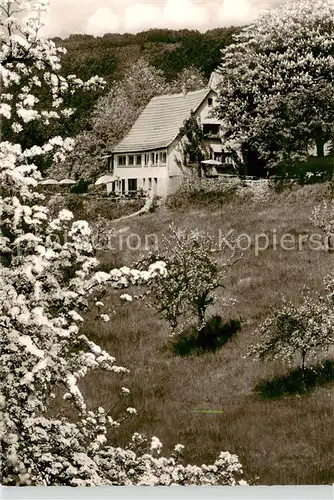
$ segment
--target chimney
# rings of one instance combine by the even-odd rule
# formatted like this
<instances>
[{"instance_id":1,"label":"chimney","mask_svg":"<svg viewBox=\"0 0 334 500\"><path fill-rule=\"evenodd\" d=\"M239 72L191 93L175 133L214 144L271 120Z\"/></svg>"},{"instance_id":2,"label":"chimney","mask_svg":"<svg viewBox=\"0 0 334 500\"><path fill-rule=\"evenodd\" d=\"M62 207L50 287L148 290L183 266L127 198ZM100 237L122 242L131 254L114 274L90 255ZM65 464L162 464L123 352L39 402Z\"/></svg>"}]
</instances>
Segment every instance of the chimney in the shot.
<instances>
[{"instance_id":1,"label":"chimney","mask_svg":"<svg viewBox=\"0 0 334 500\"><path fill-rule=\"evenodd\" d=\"M187 92L186 84L184 83L182 86L182 95L185 96L186 96Z\"/></svg>"}]
</instances>

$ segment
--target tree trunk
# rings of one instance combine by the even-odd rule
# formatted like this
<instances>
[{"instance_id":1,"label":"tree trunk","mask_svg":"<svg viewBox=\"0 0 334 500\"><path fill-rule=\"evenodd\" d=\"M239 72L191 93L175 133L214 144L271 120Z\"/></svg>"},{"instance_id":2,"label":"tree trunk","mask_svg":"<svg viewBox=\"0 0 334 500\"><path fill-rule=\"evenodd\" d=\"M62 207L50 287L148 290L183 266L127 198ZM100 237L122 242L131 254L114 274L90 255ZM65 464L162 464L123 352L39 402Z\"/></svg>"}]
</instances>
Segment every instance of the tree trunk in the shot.
<instances>
[{"instance_id":1,"label":"tree trunk","mask_svg":"<svg viewBox=\"0 0 334 500\"><path fill-rule=\"evenodd\" d=\"M315 140L316 143L317 157L324 158L325 154L324 153L324 139L321 137L317 137Z\"/></svg>"},{"instance_id":2,"label":"tree trunk","mask_svg":"<svg viewBox=\"0 0 334 500\"><path fill-rule=\"evenodd\" d=\"M301 368L302 372L302 387L305 392L307 388L306 385L305 371L306 367L306 351L302 351L302 364Z\"/></svg>"},{"instance_id":3,"label":"tree trunk","mask_svg":"<svg viewBox=\"0 0 334 500\"><path fill-rule=\"evenodd\" d=\"M202 169L201 164L199 161L197 166L198 178L201 179L202 179Z\"/></svg>"},{"instance_id":4,"label":"tree trunk","mask_svg":"<svg viewBox=\"0 0 334 500\"><path fill-rule=\"evenodd\" d=\"M207 331L204 324L204 320L200 320L199 319L197 331L198 329L197 337L198 341L197 343L198 347L204 351L207 351L209 347L210 339L208 339Z\"/></svg>"},{"instance_id":5,"label":"tree trunk","mask_svg":"<svg viewBox=\"0 0 334 500\"><path fill-rule=\"evenodd\" d=\"M206 339L205 318L207 306L207 293L205 293L203 294L197 298L196 305L198 324L197 328L198 334L198 339L200 343L204 342L204 346L206 343Z\"/></svg>"},{"instance_id":6,"label":"tree trunk","mask_svg":"<svg viewBox=\"0 0 334 500\"><path fill-rule=\"evenodd\" d=\"M332 176L330 182L329 190L330 194L330 199L333 200L334 196L334 159L333 161L332 172Z\"/></svg>"},{"instance_id":7,"label":"tree trunk","mask_svg":"<svg viewBox=\"0 0 334 500\"><path fill-rule=\"evenodd\" d=\"M201 306L199 306L197 310L198 320L198 330L201 330L203 328L205 316L205 309Z\"/></svg>"}]
</instances>

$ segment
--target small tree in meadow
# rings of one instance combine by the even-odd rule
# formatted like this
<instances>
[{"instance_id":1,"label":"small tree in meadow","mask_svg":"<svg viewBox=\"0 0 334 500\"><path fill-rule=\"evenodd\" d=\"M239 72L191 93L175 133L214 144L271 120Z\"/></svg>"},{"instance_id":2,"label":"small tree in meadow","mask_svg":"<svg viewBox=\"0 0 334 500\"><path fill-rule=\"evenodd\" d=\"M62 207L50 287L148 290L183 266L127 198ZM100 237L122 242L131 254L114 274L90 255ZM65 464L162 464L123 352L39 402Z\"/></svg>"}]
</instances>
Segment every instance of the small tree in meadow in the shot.
<instances>
[{"instance_id":1,"label":"small tree in meadow","mask_svg":"<svg viewBox=\"0 0 334 500\"><path fill-rule=\"evenodd\" d=\"M333 200L329 201L325 200L323 202L315 206L310 217L310 221L323 232L326 237L327 245L327 250L333 250L334 238L333 240L334 232L334 204Z\"/></svg>"},{"instance_id":2,"label":"small tree in meadow","mask_svg":"<svg viewBox=\"0 0 334 500\"><path fill-rule=\"evenodd\" d=\"M153 305L163 318L167 320L174 333L182 317L185 323L187 319L197 318L197 327L200 334L205 324L208 307L214 304L217 298L216 292L223 284L226 273L225 268L232 261L232 256L221 265L213 254L219 250L213 237L202 231L196 229L188 230L182 230L171 226L171 235L164 236L160 247L148 257L142 260L141 265L147 266L148 263L160 260L165 263L165 272L159 272L150 279L150 293Z\"/></svg>"},{"instance_id":3,"label":"small tree in meadow","mask_svg":"<svg viewBox=\"0 0 334 500\"><path fill-rule=\"evenodd\" d=\"M299 360L303 379L305 382L305 373L309 360L313 359L319 354L327 351L329 346L333 343L333 317L327 298L317 297L312 296L308 290L303 291L304 300L301 306L297 306L284 298L282 305L279 309L274 311L264 322L255 333L260 339L258 343L252 345L248 351L247 356L262 360L274 360L279 359L285 362L292 363L297 357Z\"/></svg>"}]
</instances>

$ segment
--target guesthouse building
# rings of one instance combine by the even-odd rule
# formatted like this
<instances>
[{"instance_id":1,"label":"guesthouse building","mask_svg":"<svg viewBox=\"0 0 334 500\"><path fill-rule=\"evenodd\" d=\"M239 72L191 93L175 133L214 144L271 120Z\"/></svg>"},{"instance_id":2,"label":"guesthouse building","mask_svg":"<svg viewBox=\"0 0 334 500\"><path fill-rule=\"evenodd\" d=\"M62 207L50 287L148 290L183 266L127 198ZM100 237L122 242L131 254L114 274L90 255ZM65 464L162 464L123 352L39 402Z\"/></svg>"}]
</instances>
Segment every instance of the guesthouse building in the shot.
<instances>
[{"instance_id":1,"label":"guesthouse building","mask_svg":"<svg viewBox=\"0 0 334 500\"><path fill-rule=\"evenodd\" d=\"M224 165L228 160L228 154L224 153L223 146L220 136L220 122L211 116L217 95L214 89L209 86L200 90L170 95L164 95L152 98L126 136L114 148L108 160L110 181L107 185L108 194L131 194L139 191L150 192L159 196L164 197L176 191L180 185L184 176L189 173L184 165L183 144L184 138L180 133L180 129L186 120L193 114L202 128L205 136L206 148L209 152L209 157Z\"/></svg>"}]
</instances>

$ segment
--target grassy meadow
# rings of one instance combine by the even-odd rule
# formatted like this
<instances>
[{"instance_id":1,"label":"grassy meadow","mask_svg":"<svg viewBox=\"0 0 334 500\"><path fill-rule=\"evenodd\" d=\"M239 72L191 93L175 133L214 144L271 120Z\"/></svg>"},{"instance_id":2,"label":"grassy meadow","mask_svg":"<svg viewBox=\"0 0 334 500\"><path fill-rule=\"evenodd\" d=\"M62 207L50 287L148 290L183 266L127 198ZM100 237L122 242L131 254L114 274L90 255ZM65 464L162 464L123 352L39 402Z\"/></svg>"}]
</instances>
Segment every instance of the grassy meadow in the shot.
<instances>
[{"instance_id":1,"label":"grassy meadow","mask_svg":"<svg viewBox=\"0 0 334 500\"><path fill-rule=\"evenodd\" d=\"M298 302L303 285L319 291L323 290L323 277L334 269L334 255L323 250L311 250L306 242L301 248L289 251L270 247L256 256L252 247L228 272L224 295L236 299L235 307L221 307L217 301L209 314L220 314L225 320L242 319L242 329L218 351L183 357L173 354L168 326L143 301L123 302L119 299L120 291L108 290L99 298L106 304L101 312L111 315L111 322L97 321L98 309L93 307L83 326L83 332L115 356L117 363L132 370L121 381L119 376L97 373L90 376L84 389L90 404L110 408L119 397L115 392L123 385L132 390L127 404L136 408L139 415L124 423L114 437L119 444L125 444L133 432L142 432L160 437L166 454L178 443L184 444L186 462L198 464L211 462L222 451L226 450L239 455L247 480L256 479L256 484L328 484L334 482L333 424L334 418L334 370L332 362L334 351L328 354L327 375L315 383L313 389L305 394L284 391L292 369L279 362L263 363L242 358L253 340L253 332L266 317L271 307L280 305L281 293ZM105 270L123 265L131 265L141 255L141 250L130 250L123 242L132 233L139 235L144 243L146 233L160 235L167 232L169 224L205 229L218 237L218 233L233 228L236 234L246 233L253 237L257 233L306 235L317 230L309 220L313 206L326 196L326 184L301 187L281 192L272 192L268 199L258 199L252 195L217 198L214 203L206 203L205 197L174 209L163 206L155 212L137 218L116 222L113 227L123 245L115 245L115 250L100 250L101 269ZM194 409L222 411L216 414L198 413ZM258 386L261 382L273 390L264 391ZM126 291L135 295L135 289Z\"/></svg>"}]
</instances>

